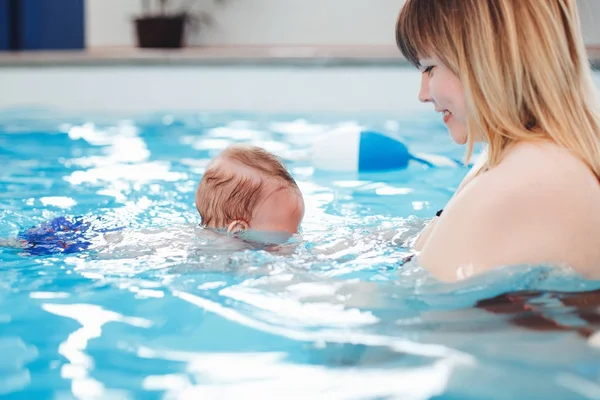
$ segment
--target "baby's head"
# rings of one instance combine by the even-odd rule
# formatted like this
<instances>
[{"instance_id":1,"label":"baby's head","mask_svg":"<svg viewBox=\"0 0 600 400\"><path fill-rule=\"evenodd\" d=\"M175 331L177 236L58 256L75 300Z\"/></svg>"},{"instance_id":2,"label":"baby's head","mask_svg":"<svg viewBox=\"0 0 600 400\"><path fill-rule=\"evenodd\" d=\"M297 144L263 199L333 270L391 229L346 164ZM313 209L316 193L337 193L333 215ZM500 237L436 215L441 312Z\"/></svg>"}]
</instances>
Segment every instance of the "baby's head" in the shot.
<instances>
[{"instance_id":1,"label":"baby's head","mask_svg":"<svg viewBox=\"0 0 600 400\"><path fill-rule=\"evenodd\" d=\"M249 230L258 231L297 233L304 214L304 203L302 195L295 181L277 157L261 148L254 146L232 145L226 149L210 163L198 186L196 194L196 205L204 226L212 228L224 228L230 233Z\"/></svg>"}]
</instances>

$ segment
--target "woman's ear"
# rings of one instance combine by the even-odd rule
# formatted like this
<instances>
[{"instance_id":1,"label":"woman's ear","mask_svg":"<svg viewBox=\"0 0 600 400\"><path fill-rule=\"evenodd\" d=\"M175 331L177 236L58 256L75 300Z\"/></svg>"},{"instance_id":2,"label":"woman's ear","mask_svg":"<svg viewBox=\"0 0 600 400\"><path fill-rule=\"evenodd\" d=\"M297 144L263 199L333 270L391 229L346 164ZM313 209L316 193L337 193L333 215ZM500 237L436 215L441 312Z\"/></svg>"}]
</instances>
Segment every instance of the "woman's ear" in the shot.
<instances>
[{"instance_id":1,"label":"woman's ear","mask_svg":"<svg viewBox=\"0 0 600 400\"><path fill-rule=\"evenodd\" d=\"M228 227L227 229L227 233L235 233L248 230L250 227L248 223L246 221L242 220L236 220L232 222L231 222Z\"/></svg>"}]
</instances>

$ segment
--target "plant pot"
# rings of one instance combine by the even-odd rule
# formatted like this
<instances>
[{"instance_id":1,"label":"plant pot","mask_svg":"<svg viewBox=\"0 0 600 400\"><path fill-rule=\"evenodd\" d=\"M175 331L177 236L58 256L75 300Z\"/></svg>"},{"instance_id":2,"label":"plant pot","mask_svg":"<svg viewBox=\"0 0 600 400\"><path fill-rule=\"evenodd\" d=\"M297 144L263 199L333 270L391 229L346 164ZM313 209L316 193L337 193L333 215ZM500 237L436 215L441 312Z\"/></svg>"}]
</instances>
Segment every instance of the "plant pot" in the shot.
<instances>
[{"instance_id":1,"label":"plant pot","mask_svg":"<svg viewBox=\"0 0 600 400\"><path fill-rule=\"evenodd\" d=\"M179 48L183 47L184 30L186 19L186 15L175 15L173 16L158 16L144 17L135 19L138 47L145 48Z\"/></svg>"}]
</instances>

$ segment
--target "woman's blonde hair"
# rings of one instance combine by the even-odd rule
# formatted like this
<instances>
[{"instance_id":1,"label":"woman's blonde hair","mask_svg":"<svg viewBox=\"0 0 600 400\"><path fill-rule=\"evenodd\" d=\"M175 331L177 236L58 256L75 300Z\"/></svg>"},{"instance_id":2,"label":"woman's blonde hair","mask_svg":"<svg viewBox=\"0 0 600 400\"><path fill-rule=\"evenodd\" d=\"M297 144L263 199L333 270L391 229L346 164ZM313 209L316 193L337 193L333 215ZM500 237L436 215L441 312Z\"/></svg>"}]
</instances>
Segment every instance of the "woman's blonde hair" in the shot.
<instances>
[{"instance_id":1,"label":"woman's blonde hair","mask_svg":"<svg viewBox=\"0 0 600 400\"><path fill-rule=\"evenodd\" d=\"M571 151L582 160L600 177L600 120L597 110L595 87L581 32L576 0L407 0L400 13L396 28L397 44L404 56L418 68L420 58L435 56L458 76L464 88L467 114L467 162L472 155L475 139L482 134L489 144L487 168L497 165L508 148L518 141L548 139Z\"/></svg>"}]
</instances>

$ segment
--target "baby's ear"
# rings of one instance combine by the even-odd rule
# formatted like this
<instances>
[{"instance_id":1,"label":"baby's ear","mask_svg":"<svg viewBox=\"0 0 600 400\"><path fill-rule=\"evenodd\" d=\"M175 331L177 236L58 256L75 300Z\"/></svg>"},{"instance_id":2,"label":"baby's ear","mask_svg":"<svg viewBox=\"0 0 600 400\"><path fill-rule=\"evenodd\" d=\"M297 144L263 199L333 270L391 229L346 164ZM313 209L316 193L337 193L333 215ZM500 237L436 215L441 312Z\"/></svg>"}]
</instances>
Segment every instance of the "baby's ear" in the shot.
<instances>
[{"instance_id":1,"label":"baby's ear","mask_svg":"<svg viewBox=\"0 0 600 400\"><path fill-rule=\"evenodd\" d=\"M249 225L246 221L240 220L236 220L229 224L229 225L227 229L227 233L236 233L241 231L245 231L249 229Z\"/></svg>"}]
</instances>

